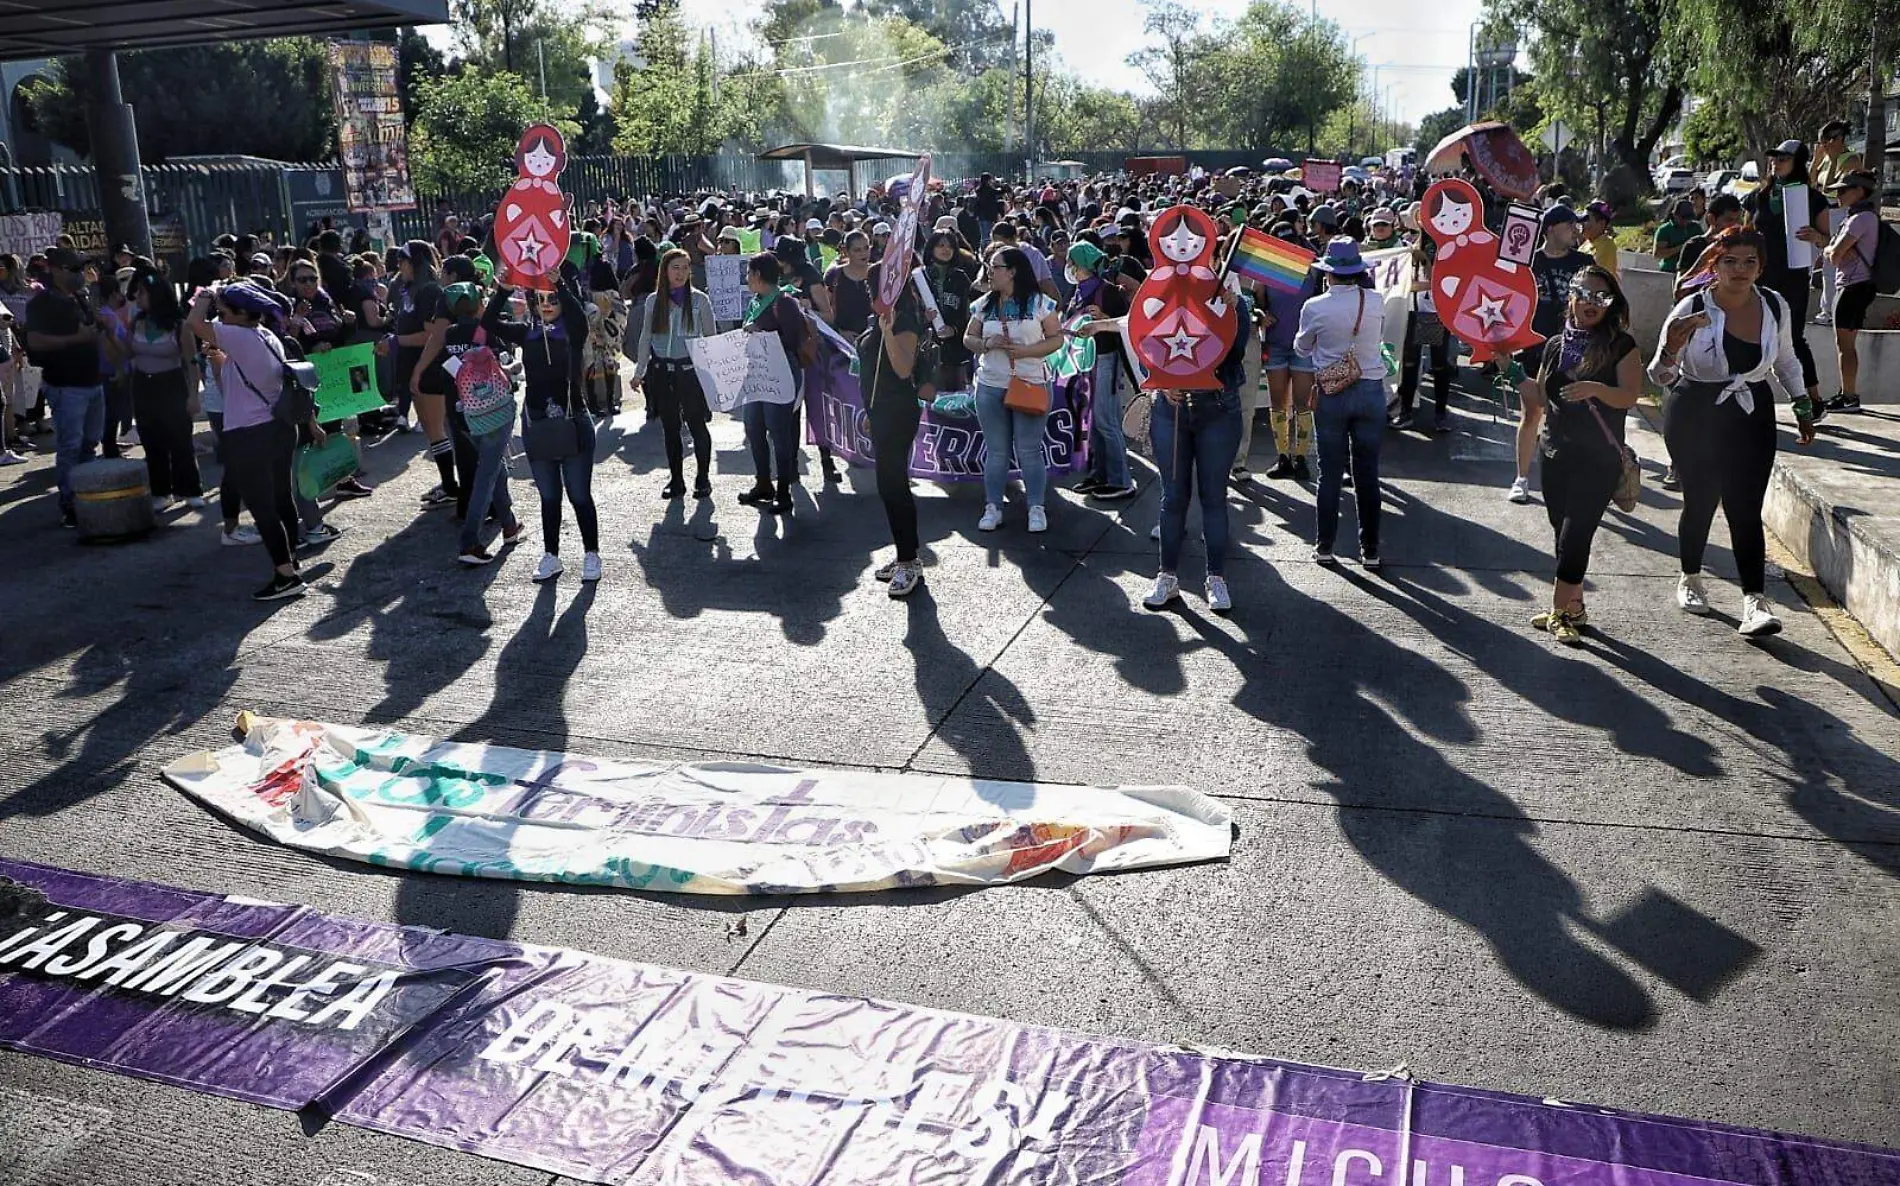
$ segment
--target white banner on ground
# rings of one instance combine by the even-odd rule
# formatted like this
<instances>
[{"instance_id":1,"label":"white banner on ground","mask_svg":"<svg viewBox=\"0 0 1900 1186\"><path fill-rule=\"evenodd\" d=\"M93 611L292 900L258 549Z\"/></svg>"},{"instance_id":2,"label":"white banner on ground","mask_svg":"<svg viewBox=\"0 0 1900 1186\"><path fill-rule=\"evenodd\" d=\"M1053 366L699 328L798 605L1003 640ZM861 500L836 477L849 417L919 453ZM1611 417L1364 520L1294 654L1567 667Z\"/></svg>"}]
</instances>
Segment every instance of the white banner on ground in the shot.
<instances>
[{"instance_id":1,"label":"white banner on ground","mask_svg":"<svg viewBox=\"0 0 1900 1186\"><path fill-rule=\"evenodd\" d=\"M723 322L737 322L743 318L746 301L745 288L745 272L747 261L743 255L712 255L705 257L707 289L716 319Z\"/></svg>"},{"instance_id":2,"label":"white banner on ground","mask_svg":"<svg viewBox=\"0 0 1900 1186\"><path fill-rule=\"evenodd\" d=\"M909 886L998 884L1057 870L1077 874L1224 859L1230 852L1232 816L1226 805L1185 787L1097 787L988 781L948 776L791 768L748 762L648 763L459 743L388 731L243 715L238 720L242 744L187 756L163 771L168 782L218 812L285 845L378 865L449 874L710 894L870 891Z\"/></svg>"},{"instance_id":3,"label":"white banner on ground","mask_svg":"<svg viewBox=\"0 0 1900 1186\"><path fill-rule=\"evenodd\" d=\"M752 403L790 404L797 398L791 368L777 333L734 330L716 336L687 339L687 348L709 405L714 411L733 412L742 405Z\"/></svg>"}]
</instances>

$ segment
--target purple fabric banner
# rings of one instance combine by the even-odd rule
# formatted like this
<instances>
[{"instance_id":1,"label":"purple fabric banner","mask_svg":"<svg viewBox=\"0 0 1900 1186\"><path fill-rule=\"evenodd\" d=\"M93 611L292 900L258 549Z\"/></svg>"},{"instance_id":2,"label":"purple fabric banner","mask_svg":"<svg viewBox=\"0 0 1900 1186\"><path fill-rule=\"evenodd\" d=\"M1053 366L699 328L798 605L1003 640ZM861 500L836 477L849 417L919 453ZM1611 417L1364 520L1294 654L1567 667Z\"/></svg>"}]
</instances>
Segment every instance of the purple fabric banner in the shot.
<instances>
[{"instance_id":1,"label":"purple fabric banner","mask_svg":"<svg viewBox=\"0 0 1900 1186\"><path fill-rule=\"evenodd\" d=\"M819 1182L844 1186L1097 1183L1112 1186L1884 1186L1900 1179L1900 1155L1884 1150L1237 1056L1216 1056L519 945L330 917L314 912L0 861L0 872L43 894L0 896L0 1044L274 1106L315 1107L348 1123L595 1182L730 1186Z\"/></svg>"},{"instance_id":2,"label":"purple fabric banner","mask_svg":"<svg viewBox=\"0 0 1900 1186\"><path fill-rule=\"evenodd\" d=\"M829 331L818 333L818 361L804 374L809 436L813 443L821 443L851 464L873 465L875 458L859 375L852 374L854 355ZM925 407L912 450L908 472L915 478L937 482L980 481L987 442L976 416L947 416ZM1055 379L1051 411L1045 425L1042 452L1052 478L1087 471L1091 375L1070 375Z\"/></svg>"}]
</instances>

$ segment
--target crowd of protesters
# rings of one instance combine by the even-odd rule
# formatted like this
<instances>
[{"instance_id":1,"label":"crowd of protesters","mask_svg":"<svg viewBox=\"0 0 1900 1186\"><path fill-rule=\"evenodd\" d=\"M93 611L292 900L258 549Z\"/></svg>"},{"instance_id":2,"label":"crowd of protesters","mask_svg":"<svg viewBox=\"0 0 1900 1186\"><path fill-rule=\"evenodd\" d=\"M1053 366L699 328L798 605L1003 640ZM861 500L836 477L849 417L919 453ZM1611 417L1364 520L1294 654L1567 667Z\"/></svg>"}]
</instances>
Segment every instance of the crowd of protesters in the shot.
<instances>
[{"instance_id":1,"label":"crowd of protesters","mask_svg":"<svg viewBox=\"0 0 1900 1186\"><path fill-rule=\"evenodd\" d=\"M1298 173L1101 178L1016 186L990 176L933 186L921 201L915 280L889 308L877 303L902 187L821 198L720 194L629 199L575 209L571 248L555 291L520 293L497 280L489 226L440 209L435 235L375 252L363 234L319 228L299 247L228 234L178 278L126 250L100 261L56 245L25 260L0 255L0 301L13 314L0 373L9 448L51 422L62 520L76 522L70 471L94 452L142 448L155 511L208 506L191 428L202 412L223 474L216 491L225 543L265 546L272 569L260 600L300 595L300 558L340 533L291 482L293 456L340 433L422 433L438 480L417 511L453 510L459 564L489 565L526 532L507 489L511 452L522 446L539 496L542 552L533 580L558 578L564 505L582 534L582 580L601 579L599 514L591 494L597 424L632 403L661 434L669 473L660 499L712 498L710 408L687 352L689 340L736 329L777 335L801 386L823 326L855 350L895 556L876 573L901 598L923 581L915 503L905 466L924 406L941 393L965 393L986 440L979 532L1003 530L1014 474L1028 533L1050 527L1045 400L1018 396L1052 384L1050 358L1078 333L1095 339L1087 468L1071 490L1106 508L1136 495L1145 466L1130 459L1131 442L1152 453L1160 490L1159 567L1146 607L1174 603L1190 505L1200 502L1207 605L1227 612L1228 484L1248 481L1256 411L1265 403L1274 481L1317 482L1313 561L1333 566L1342 498L1353 491L1361 564L1380 568L1381 443L1388 431L1450 432L1458 349L1431 304L1432 243L1418 228L1428 177L1410 170L1349 171L1333 192L1313 193ZM1775 177L1744 206L1726 197L1674 205L1656 236L1656 259L1682 286L1647 376L1667 390L1663 418L1682 497L1680 606L1707 613L1701 558L1714 509L1725 510L1742 572L1744 635L1779 628L1764 599L1760 512L1775 445L1771 375L1796 404L1803 438L1826 411L1856 408L1853 338L1871 298L1872 178L1830 150L1813 169L1841 209L1817 201L1801 236L1816 245L1838 285L1831 312L1841 345L1842 392L1822 402L1802 332L1810 277L1788 263L1779 187L1811 179L1807 146L1790 141L1775 152ZM1557 562L1553 602L1532 625L1572 644L1588 619L1581 599L1591 540L1625 474L1625 422L1643 384L1608 206L1574 203L1559 184L1539 192L1543 228L1535 261L1538 347L1499 370L1523 400L1511 501L1528 503L1537 464ZM1158 393L1134 443L1122 431L1138 385L1120 326L1151 267L1148 226L1180 202L1204 206L1226 240L1246 224L1317 255L1300 292L1228 281L1235 341L1211 391ZM294 359L361 341L377 343L389 407L348 424L273 414ZM803 443L799 403L741 409L755 481L738 500L767 514L791 514ZM1363 253L1408 249L1412 280L1402 333L1388 334ZM719 320L707 295L707 257L745 253L745 313ZM331 487L333 500L377 493L358 472ZM37 400L17 398L26 361L39 370ZM1429 425L1414 409L1427 370L1434 390ZM828 484L842 475L822 445L816 466Z\"/></svg>"}]
</instances>

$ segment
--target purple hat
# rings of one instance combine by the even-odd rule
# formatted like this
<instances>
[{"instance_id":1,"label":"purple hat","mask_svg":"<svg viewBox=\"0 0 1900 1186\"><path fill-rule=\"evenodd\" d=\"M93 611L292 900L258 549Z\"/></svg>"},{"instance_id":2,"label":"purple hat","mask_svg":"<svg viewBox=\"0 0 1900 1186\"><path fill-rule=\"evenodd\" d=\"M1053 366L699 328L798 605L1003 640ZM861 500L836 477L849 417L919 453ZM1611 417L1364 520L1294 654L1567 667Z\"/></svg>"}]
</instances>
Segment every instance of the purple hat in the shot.
<instances>
[{"instance_id":1,"label":"purple hat","mask_svg":"<svg viewBox=\"0 0 1900 1186\"><path fill-rule=\"evenodd\" d=\"M1349 237L1342 236L1331 239L1327 244L1323 256L1314 262L1313 268L1332 275L1345 276L1357 275L1365 272L1365 266L1357 243Z\"/></svg>"},{"instance_id":2,"label":"purple hat","mask_svg":"<svg viewBox=\"0 0 1900 1186\"><path fill-rule=\"evenodd\" d=\"M238 311L264 316L282 313L281 299L278 294L246 281L238 281L223 286L218 293L220 300Z\"/></svg>"}]
</instances>

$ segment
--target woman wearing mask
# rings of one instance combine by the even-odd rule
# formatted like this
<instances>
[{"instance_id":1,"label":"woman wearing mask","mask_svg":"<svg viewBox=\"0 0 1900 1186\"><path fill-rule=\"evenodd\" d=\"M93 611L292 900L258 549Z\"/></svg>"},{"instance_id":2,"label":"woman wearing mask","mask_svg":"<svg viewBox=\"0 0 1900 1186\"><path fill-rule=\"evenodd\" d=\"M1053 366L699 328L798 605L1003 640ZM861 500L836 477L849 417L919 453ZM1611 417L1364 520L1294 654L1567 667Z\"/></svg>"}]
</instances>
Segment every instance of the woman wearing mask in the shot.
<instances>
[{"instance_id":1,"label":"woman wearing mask","mask_svg":"<svg viewBox=\"0 0 1900 1186\"><path fill-rule=\"evenodd\" d=\"M1368 570L1380 569L1380 528L1379 452L1385 421L1383 343L1383 303L1378 294L1362 286L1365 267L1356 244L1349 239L1334 238L1314 267L1327 275L1328 289L1303 305L1293 348L1312 359L1319 393L1315 421L1320 470L1317 498L1317 525L1314 562L1335 565L1334 545L1349 442L1363 566ZM1347 383L1343 368L1357 368L1358 378Z\"/></svg>"},{"instance_id":2,"label":"woman wearing mask","mask_svg":"<svg viewBox=\"0 0 1900 1186\"><path fill-rule=\"evenodd\" d=\"M1626 414L1643 394L1643 365L1635 339L1628 331L1628 303L1615 277L1602 267L1591 264L1573 278L1564 332L1544 342L1534 376L1523 380L1547 406L1541 441L1545 503L1555 542L1556 572L1552 606L1532 619L1533 628L1546 631L1565 645L1579 645L1587 618L1582 590L1593 537L1621 479Z\"/></svg>"},{"instance_id":3,"label":"woman wearing mask","mask_svg":"<svg viewBox=\"0 0 1900 1186\"><path fill-rule=\"evenodd\" d=\"M514 427L513 411L497 426L483 431L479 416L464 416L477 459L466 489L468 500L459 535L458 561L467 567L490 564L497 556L481 545L480 532L491 511L502 526L501 546L515 545L524 529L515 516L505 472L507 449ZM443 310L450 322L441 334L432 334L417 365L420 371L438 370L449 381L447 398L459 398L448 363L454 359L457 376L473 351L497 349L479 320L483 310L482 290L471 282L456 282L443 291Z\"/></svg>"},{"instance_id":4,"label":"woman wearing mask","mask_svg":"<svg viewBox=\"0 0 1900 1186\"><path fill-rule=\"evenodd\" d=\"M127 336L129 355L128 370L134 413L144 450L154 508L163 512L175 498L183 498L193 509L205 506L192 438L191 396L198 386L196 344L187 328L173 287L153 270L136 271L132 283L134 312Z\"/></svg>"},{"instance_id":5,"label":"woman wearing mask","mask_svg":"<svg viewBox=\"0 0 1900 1186\"><path fill-rule=\"evenodd\" d=\"M1794 322L1793 348L1802 376L1802 389L1815 407L1816 422L1824 415L1820 402L1816 365L1806 334L1810 288L1810 264L1792 265L1787 250L1788 223L1786 213L1788 187L1804 186L1808 217L1806 223L1792 229L1796 238L1810 245L1815 256L1829 242L1824 230L1825 200L1809 182L1809 147L1802 141L1789 139L1768 154L1772 173L1769 183L1747 196L1744 202L1750 225L1762 239L1759 285L1777 293L1787 305Z\"/></svg>"},{"instance_id":6,"label":"woman wearing mask","mask_svg":"<svg viewBox=\"0 0 1900 1186\"><path fill-rule=\"evenodd\" d=\"M755 487L739 496L740 503L789 515L793 507L790 489L797 477L799 400L786 404L754 402L743 406L740 413L755 471ZM790 366L795 389L802 389L805 370L797 363L811 329L796 299L780 286L781 274L779 257L763 252L748 259L746 279L748 299L741 323L746 332L776 332ZM774 463L777 471L776 486L773 480Z\"/></svg>"},{"instance_id":7,"label":"woman wearing mask","mask_svg":"<svg viewBox=\"0 0 1900 1186\"><path fill-rule=\"evenodd\" d=\"M939 366L935 384L943 391L962 391L968 388L971 354L962 341L969 319L976 269L975 257L961 250L954 231L939 231L932 234L926 245L923 262L924 274L943 324L941 328L932 328L939 342Z\"/></svg>"},{"instance_id":8,"label":"woman wearing mask","mask_svg":"<svg viewBox=\"0 0 1900 1186\"><path fill-rule=\"evenodd\" d=\"M994 254L988 274L990 289L973 307L963 343L974 354L980 352L976 375L975 404L985 439L984 480L986 504L977 529L990 532L1001 527L1012 454L1022 477L1028 508L1028 530L1034 534L1048 530L1045 505L1047 470L1042 444L1052 392L1046 357L1061 347L1063 338L1054 303L1040 291L1032 263L1019 248L1009 247ZM1010 407L1005 402L1012 384L1031 396L1038 387L1042 391L1041 412Z\"/></svg>"},{"instance_id":9,"label":"woman wearing mask","mask_svg":"<svg viewBox=\"0 0 1900 1186\"><path fill-rule=\"evenodd\" d=\"M686 494L683 472L682 420L688 427L694 440L696 472L693 494L698 499L710 498L711 441L708 426L710 412L686 347L687 339L713 335L717 329L709 296L691 285L691 261L687 252L674 248L661 257L661 289L650 296L627 334L634 348L627 352L635 362L634 384L647 390L662 425L663 438L671 479L660 497L670 501Z\"/></svg>"},{"instance_id":10,"label":"woman wearing mask","mask_svg":"<svg viewBox=\"0 0 1900 1186\"><path fill-rule=\"evenodd\" d=\"M1229 534L1226 482L1238 451L1242 427L1240 388L1246 377L1245 361L1253 318L1252 302L1235 292L1229 294L1236 323L1234 342L1215 372L1222 386L1218 391L1165 391L1157 394L1150 422L1152 445L1163 488L1160 529L1160 563L1155 585L1142 604L1150 610L1160 610L1179 597L1178 569L1190 500L1198 491L1206 553L1206 599L1211 611L1222 615L1232 610L1231 595L1223 574Z\"/></svg>"},{"instance_id":11,"label":"woman wearing mask","mask_svg":"<svg viewBox=\"0 0 1900 1186\"><path fill-rule=\"evenodd\" d=\"M537 315L522 321L508 314L514 291L504 286L491 297L482 323L491 339L510 343L524 366L523 431L530 436L529 462L539 497L545 553L531 577L535 582L551 581L565 571L559 556L563 489L574 511L584 547L582 582L598 581L602 576L597 511L591 490L597 432L582 395L583 345L590 331L588 309L565 275L557 293L532 293ZM536 425L551 421L571 425L573 453L560 458L536 459L532 445ZM595 291L596 300L612 294Z\"/></svg>"},{"instance_id":12,"label":"woman wearing mask","mask_svg":"<svg viewBox=\"0 0 1900 1186\"><path fill-rule=\"evenodd\" d=\"M292 487L292 462L299 430L275 418L273 409L281 394L285 355L282 342L265 322L281 323L280 296L247 282L228 284L216 292L218 320L212 322L213 291L201 290L186 323L194 336L219 353L224 399L223 445L226 459L225 483L238 486L269 554L273 572L270 580L252 594L260 602L301 596L306 589L297 575L295 548L299 525ZM307 426L320 444L324 433L314 422Z\"/></svg>"},{"instance_id":13,"label":"woman wearing mask","mask_svg":"<svg viewBox=\"0 0 1900 1186\"><path fill-rule=\"evenodd\" d=\"M422 498L424 509L456 505L460 491L454 461L454 444L448 427L446 398L441 391L424 391L418 384L421 368L418 364L429 341L429 323L437 317L442 299L434 248L424 240L412 240L399 253L397 268L401 283L395 296L393 321L395 361L393 377L399 396L398 419L406 423L411 401L428 442L428 453L438 469L439 485Z\"/></svg>"},{"instance_id":14,"label":"woman wearing mask","mask_svg":"<svg viewBox=\"0 0 1900 1186\"><path fill-rule=\"evenodd\" d=\"M1725 513L1743 595L1738 632L1749 638L1777 633L1781 626L1765 599L1765 535L1760 517L1779 441L1769 374L1794 398L1801 442L1812 441L1813 423L1795 343L1799 337L1793 312L1780 293L1762 283L1764 258L1773 252L1759 231L1734 227L1717 236L1702 258L1715 280L1677 304L1666 321L1648 376L1668 391L1664 404L1664 434L1681 488L1682 506L1678 529L1681 569L1676 601L1684 611L1701 616L1710 612L1701 570L1708 533L1718 505Z\"/></svg>"},{"instance_id":15,"label":"woman wearing mask","mask_svg":"<svg viewBox=\"0 0 1900 1186\"><path fill-rule=\"evenodd\" d=\"M1120 333L1091 334L1097 352L1090 385L1091 411L1087 475L1073 487L1094 500L1109 502L1131 498L1137 491L1129 469L1126 443L1122 428L1122 365ZM1065 270L1074 292L1064 310L1065 319L1086 315L1096 320L1118 320L1128 315L1128 297L1111 276L1106 276L1108 258L1096 245L1083 241L1069 248Z\"/></svg>"}]
</instances>

